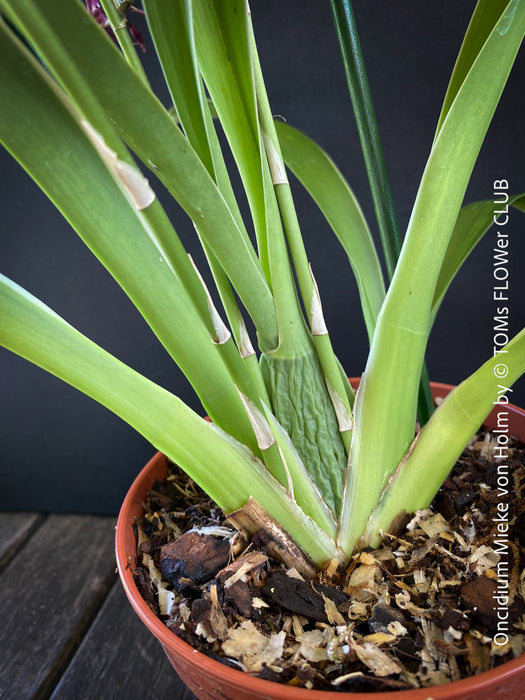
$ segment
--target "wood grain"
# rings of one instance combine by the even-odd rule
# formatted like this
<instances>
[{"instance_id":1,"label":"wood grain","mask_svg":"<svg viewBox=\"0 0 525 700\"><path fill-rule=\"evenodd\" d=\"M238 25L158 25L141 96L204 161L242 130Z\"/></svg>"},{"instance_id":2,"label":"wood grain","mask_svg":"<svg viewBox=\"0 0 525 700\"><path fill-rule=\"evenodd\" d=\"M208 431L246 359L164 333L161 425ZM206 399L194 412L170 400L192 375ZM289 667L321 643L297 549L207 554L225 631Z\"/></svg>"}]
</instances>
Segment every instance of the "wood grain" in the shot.
<instances>
[{"instance_id":1,"label":"wood grain","mask_svg":"<svg viewBox=\"0 0 525 700\"><path fill-rule=\"evenodd\" d=\"M0 512L0 572L8 565L12 558L33 532L44 519L42 515L35 513Z\"/></svg>"},{"instance_id":2,"label":"wood grain","mask_svg":"<svg viewBox=\"0 0 525 700\"><path fill-rule=\"evenodd\" d=\"M0 697L26 700L49 697L50 689L55 687L64 669L80 642L115 579L115 565L113 547L115 518L72 515L50 515L0 576Z\"/></svg>"},{"instance_id":3,"label":"wood grain","mask_svg":"<svg viewBox=\"0 0 525 700\"><path fill-rule=\"evenodd\" d=\"M143 700L151 697L157 700L196 700L195 696L187 689L169 663L159 643L147 629L132 609L124 594L121 584L117 581L70 665L52 696L50 700Z\"/></svg>"}]
</instances>

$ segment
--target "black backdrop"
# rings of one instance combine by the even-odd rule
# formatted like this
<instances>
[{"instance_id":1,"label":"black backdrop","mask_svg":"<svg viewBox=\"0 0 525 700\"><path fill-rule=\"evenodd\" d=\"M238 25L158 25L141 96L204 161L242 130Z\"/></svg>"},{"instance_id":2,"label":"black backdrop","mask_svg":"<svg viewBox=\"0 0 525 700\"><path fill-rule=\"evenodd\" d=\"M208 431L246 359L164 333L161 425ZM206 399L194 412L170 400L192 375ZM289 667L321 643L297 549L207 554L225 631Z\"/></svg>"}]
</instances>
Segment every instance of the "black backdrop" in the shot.
<instances>
[{"instance_id":1,"label":"black backdrop","mask_svg":"<svg viewBox=\"0 0 525 700\"><path fill-rule=\"evenodd\" d=\"M0 508L115 513L130 482L154 450L140 436L105 409L24 360L0 350ZM186 399L197 410L199 406L187 384L124 295L36 187L4 151L0 155L1 170L2 234L0 242L0 270L43 300L76 327L131 366ZM453 62L475 3L437 0L356 0L354 4L401 228L405 228L428 151ZM356 192L374 233L376 228L328 2L253 0L251 9L273 111L315 138L335 159ZM493 233L485 238L453 284L432 333L427 361L433 379L456 383L476 369L491 354L493 333L492 266ZM349 375L359 374L364 367L367 345L354 285L340 248L308 197L296 187L296 199L305 238L324 301L326 319L339 355ZM506 178L512 192L524 191L522 122L525 57L521 52L477 164L465 201L491 198L493 180ZM524 324L523 232L525 217L515 212L510 222L511 328L514 333ZM185 243L196 255L192 229L175 205L168 208ZM153 83L166 95L151 49L144 58ZM525 381L516 384L513 400L525 406Z\"/></svg>"}]
</instances>

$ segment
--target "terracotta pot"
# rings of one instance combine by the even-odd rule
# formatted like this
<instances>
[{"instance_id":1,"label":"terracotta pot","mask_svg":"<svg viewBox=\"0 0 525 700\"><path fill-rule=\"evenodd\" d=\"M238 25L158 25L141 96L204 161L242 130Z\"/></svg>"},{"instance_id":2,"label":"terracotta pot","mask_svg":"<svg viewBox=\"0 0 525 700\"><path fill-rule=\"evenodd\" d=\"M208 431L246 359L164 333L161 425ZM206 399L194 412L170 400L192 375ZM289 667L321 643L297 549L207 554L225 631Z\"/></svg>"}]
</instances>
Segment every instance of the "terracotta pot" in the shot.
<instances>
[{"instance_id":1,"label":"terracotta pot","mask_svg":"<svg viewBox=\"0 0 525 700\"><path fill-rule=\"evenodd\" d=\"M119 572L126 593L134 609L145 624L161 643L171 663L186 685L202 700L333 700L337 698L355 700L491 700L496 697L514 698L523 697L522 693L525 682L525 654L494 669L466 679L444 685L414 690L379 693L338 693L294 688L253 677L241 671L230 668L198 652L171 632L151 611L136 588L132 574L136 560L135 552L136 546L132 525L134 519L142 516L144 499L155 480L165 478L167 470L167 459L158 452L141 472L134 482L123 503L118 520L116 532L116 553ZM525 442L525 411L508 404L509 432ZM432 383L433 397L444 396L452 389L451 385ZM487 427L496 427L496 416L494 411L486 421ZM355 386L357 380L351 380Z\"/></svg>"}]
</instances>

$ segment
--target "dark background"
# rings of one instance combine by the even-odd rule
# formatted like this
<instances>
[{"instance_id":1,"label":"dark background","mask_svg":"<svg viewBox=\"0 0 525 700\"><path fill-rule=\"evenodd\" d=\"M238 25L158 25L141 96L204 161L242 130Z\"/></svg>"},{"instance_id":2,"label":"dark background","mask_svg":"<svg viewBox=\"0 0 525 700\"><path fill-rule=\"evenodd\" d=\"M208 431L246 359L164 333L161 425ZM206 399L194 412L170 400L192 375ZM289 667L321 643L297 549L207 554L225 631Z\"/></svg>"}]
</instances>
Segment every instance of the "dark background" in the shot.
<instances>
[{"instance_id":1,"label":"dark background","mask_svg":"<svg viewBox=\"0 0 525 700\"><path fill-rule=\"evenodd\" d=\"M154 451L139 435L104 408L25 361L0 348L0 508L115 513L131 481ZM200 409L186 382L122 292L33 183L6 153L0 152L2 219L0 270L40 298L81 331L140 372L186 399L196 410ZM401 229L405 229L428 152L450 73L475 2L433 0L356 0L354 4ZM314 138L333 156L355 190L375 235L375 222L328 2L253 0L251 10L273 111ZM427 361L432 379L457 384L490 356L492 349L492 262L493 232L480 244L452 286L432 332ZM296 187L296 201L308 249L324 301L325 315L338 353L349 375L361 374L366 359L367 343L354 285L340 247L307 196ZM522 131L524 56L521 52L477 164L465 201L492 198L492 182L505 177L512 193L524 191ZM525 217L515 212L506 230L511 234L511 328L513 335L523 325ZM193 249L192 228L174 206L170 210L187 247ZM151 45L144 59L154 85L165 94ZM512 401L525 406L525 381L516 384Z\"/></svg>"}]
</instances>

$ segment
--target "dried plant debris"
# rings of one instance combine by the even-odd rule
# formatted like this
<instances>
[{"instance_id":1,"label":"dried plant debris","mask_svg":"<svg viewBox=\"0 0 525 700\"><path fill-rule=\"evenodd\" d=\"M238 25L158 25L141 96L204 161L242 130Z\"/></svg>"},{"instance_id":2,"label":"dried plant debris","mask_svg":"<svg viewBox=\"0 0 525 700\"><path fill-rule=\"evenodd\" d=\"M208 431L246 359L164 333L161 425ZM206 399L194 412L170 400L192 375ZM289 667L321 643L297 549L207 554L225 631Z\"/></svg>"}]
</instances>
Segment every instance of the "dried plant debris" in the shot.
<instances>
[{"instance_id":1,"label":"dried plant debris","mask_svg":"<svg viewBox=\"0 0 525 700\"><path fill-rule=\"evenodd\" d=\"M400 533L386 536L381 550L357 552L343 572L334 561L312 579L278 561L264 533L238 533L216 505L174 466L165 482L155 484L147 500L145 517L137 524L138 560L136 582L146 602L174 633L204 653L253 675L294 686L341 691L374 692L425 687L446 683L487 670L525 652L525 446L514 443L507 451L506 471L503 476L502 461L494 458L495 439L483 432L471 442L430 507L412 517Z\"/></svg>"}]
</instances>

